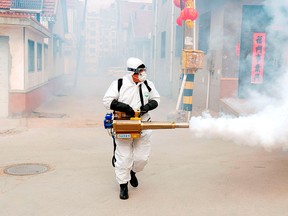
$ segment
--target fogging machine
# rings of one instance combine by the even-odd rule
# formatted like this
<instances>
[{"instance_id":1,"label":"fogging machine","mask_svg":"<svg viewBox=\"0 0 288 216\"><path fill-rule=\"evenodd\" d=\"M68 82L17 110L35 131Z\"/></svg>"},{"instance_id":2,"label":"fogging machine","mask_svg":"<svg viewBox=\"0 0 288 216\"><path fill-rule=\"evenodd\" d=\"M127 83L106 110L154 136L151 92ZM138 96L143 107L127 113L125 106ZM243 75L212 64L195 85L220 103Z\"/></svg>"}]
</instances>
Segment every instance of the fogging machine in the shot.
<instances>
[{"instance_id":1,"label":"fogging machine","mask_svg":"<svg viewBox=\"0 0 288 216\"><path fill-rule=\"evenodd\" d=\"M108 113L105 115L104 122L104 128L108 130L111 136L116 136L114 137L120 139L140 138L142 129L143 130L166 129L185 128L189 128L189 124L187 123L165 122L153 121L155 122L149 121L142 121L142 119L139 112L135 112L135 117L131 117L126 115L125 113L119 112L114 112L114 116L112 113Z\"/></svg>"}]
</instances>

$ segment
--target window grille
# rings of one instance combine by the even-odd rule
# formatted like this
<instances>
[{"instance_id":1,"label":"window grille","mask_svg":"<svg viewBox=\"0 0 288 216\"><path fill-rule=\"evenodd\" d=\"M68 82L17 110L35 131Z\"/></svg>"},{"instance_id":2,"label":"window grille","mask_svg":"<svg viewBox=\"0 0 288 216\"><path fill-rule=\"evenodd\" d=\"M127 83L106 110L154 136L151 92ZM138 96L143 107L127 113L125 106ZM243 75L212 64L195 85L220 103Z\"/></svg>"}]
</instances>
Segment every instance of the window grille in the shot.
<instances>
[{"instance_id":1,"label":"window grille","mask_svg":"<svg viewBox=\"0 0 288 216\"><path fill-rule=\"evenodd\" d=\"M19 11L38 12L41 12L43 7L43 0L11 0L11 5L10 9L12 10Z\"/></svg>"}]
</instances>

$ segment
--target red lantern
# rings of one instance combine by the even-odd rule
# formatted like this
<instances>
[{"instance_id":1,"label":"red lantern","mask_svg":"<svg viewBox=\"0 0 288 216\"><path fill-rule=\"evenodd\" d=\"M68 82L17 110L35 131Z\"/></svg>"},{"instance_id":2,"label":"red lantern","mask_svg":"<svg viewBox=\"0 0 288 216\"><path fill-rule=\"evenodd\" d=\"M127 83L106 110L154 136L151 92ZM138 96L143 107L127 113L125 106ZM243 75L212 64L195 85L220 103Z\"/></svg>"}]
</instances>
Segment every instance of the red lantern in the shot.
<instances>
[{"instance_id":1,"label":"red lantern","mask_svg":"<svg viewBox=\"0 0 288 216\"><path fill-rule=\"evenodd\" d=\"M182 19L181 14L176 20L176 22L178 26L182 26Z\"/></svg>"},{"instance_id":2,"label":"red lantern","mask_svg":"<svg viewBox=\"0 0 288 216\"><path fill-rule=\"evenodd\" d=\"M180 0L174 0L174 4L175 6L180 8Z\"/></svg>"},{"instance_id":3,"label":"red lantern","mask_svg":"<svg viewBox=\"0 0 288 216\"><path fill-rule=\"evenodd\" d=\"M198 17L198 13L196 9L192 8L184 8L181 12L181 16L183 20L187 20L189 19L193 21L197 19Z\"/></svg>"},{"instance_id":4,"label":"red lantern","mask_svg":"<svg viewBox=\"0 0 288 216\"><path fill-rule=\"evenodd\" d=\"M180 8L181 7L180 0L173 0L175 6ZM185 6L185 2L188 0L182 0L183 8Z\"/></svg>"}]
</instances>

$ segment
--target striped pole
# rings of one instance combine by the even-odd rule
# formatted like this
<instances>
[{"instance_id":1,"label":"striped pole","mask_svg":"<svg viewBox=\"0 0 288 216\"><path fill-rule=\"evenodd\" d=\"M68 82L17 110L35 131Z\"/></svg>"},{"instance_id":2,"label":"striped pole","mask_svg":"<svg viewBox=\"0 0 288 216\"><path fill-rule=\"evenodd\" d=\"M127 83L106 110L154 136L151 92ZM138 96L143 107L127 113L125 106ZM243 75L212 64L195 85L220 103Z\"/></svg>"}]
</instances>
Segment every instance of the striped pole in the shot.
<instances>
[{"instance_id":1,"label":"striped pole","mask_svg":"<svg viewBox=\"0 0 288 216\"><path fill-rule=\"evenodd\" d=\"M186 111L192 111L193 105L193 97L194 79L194 73L187 73L186 77L185 84L183 92L183 110Z\"/></svg>"}]
</instances>

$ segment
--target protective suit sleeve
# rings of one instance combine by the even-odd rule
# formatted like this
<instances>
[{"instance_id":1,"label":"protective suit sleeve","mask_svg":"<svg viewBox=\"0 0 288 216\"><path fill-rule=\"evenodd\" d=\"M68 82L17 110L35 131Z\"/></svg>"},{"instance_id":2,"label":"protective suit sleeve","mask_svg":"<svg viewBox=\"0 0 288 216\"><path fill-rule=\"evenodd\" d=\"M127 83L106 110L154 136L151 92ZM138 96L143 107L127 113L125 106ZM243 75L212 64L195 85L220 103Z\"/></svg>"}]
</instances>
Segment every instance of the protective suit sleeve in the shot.
<instances>
[{"instance_id":1,"label":"protective suit sleeve","mask_svg":"<svg viewBox=\"0 0 288 216\"><path fill-rule=\"evenodd\" d=\"M128 115L133 116L135 116L135 113L133 109L127 104L120 102L118 102L118 101L114 99L111 104L110 107L111 110L119 111L124 112Z\"/></svg>"},{"instance_id":2,"label":"protective suit sleeve","mask_svg":"<svg viewBox=\"0 0 288 216\"><path fill-rule=\"evenodd\" d=\"M141 114L142 113L147 113L149 111L154 109L158 107L158 102L155 100L150 100L148 103L143 106L140 107Z\"/></svg>"},{"instance_id":3,"label":"protective suit sleeve","mask_svg":"<svg viewBox=\"0 0 288 216\"><path fill-rule=\"evenodd\" d=\"M149 87L150 85L151 90L149 98L149 102L153 100L155 100L157 102L157 106L154 108L152 109L155 109L160 103L160 95L156 89L153 82L149 81L148 80ZM153 101L152 103L154 103Z\"/></svg>"}]
</instances>

